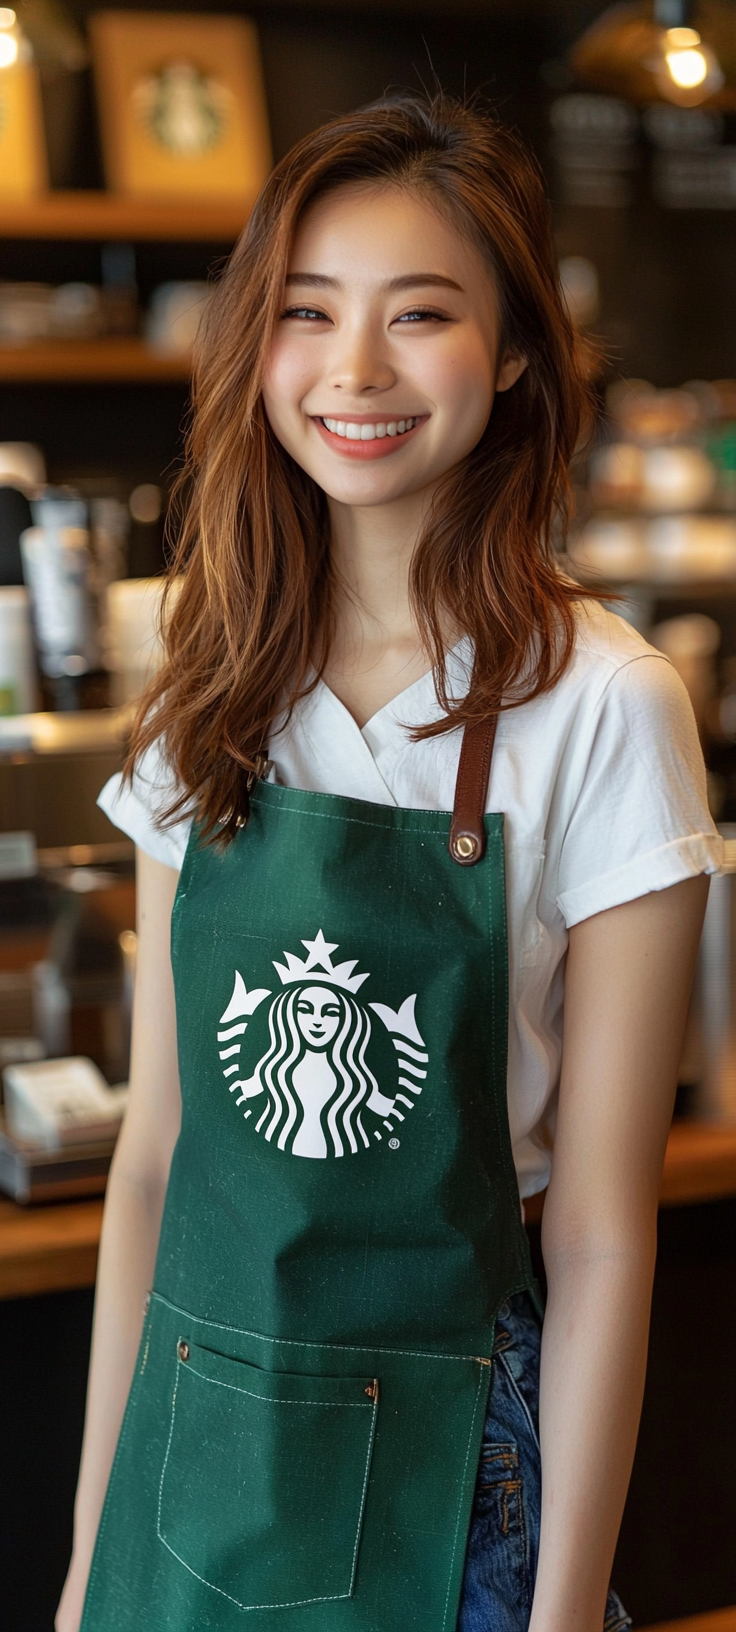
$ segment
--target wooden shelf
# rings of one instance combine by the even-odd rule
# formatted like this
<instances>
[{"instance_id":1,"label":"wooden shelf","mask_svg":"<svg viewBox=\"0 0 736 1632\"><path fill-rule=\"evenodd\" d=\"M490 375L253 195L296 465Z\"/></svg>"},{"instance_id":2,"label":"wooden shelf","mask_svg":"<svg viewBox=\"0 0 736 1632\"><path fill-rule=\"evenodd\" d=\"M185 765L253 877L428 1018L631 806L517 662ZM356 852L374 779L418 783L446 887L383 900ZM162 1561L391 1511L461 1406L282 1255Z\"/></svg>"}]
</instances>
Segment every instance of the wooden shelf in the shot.
<instances>
[{"instance_id":1,"label":"wooden shelf","mask_svg":"<svg viewBox=\"0 0 736 1632\"><path fill-rule=\"evenodd\" d=\"M0 1199L0 1300L94 1284L103 1203L99 1198L24 1209L8 1199ZM674 1125L669 1140L662 1190L662 1205L691 1203L736 1195L736 1130L718 1128L707 1124L682 1122ZM541 1217L543 1198L539 1195L526 1204L527 1222L536 1222ZM714 1621L712 1632L736 1632L736 1623ZM701 1632L699 1621L687 1632ZM708 1631L704 1621L702 1632Z\"/></svg>"},{"instance_id":2,"label":"wooden shelf","mask_svg":"<svg viewBox=\"0 0 736 1632\"><path fill-rule=\"evenodd\" d=\"M730 1127L684 1119L673 1124L669 1136L660 1195L660 1206L665 1207L690 1204L736 1196L736 1126ZM544 1204L544 1191L526 1200L524 1204L526 1223L535 1225L541 1221Z\"/></svg>"},{"instance_id":3,"label":"wooden shelf","mask_svg":"<svg viewBox=\"0 0 736 1632\"><path fill-rule=\"evenodd\" d=\"M727 1127L684 1119L674 1123L670 1131L664 1169L660 1201L663 1206L681 1205L736 1195L736 1126Z\"/></svg>"},{"instance_id":4,"label":"wooden shelf","mask_svg":"<svg viewBox=\"0 0 736 1632\"><path fill-rule=\"evenodd\" d=\"M190 370L189 354L170 354L154 351L137 338L110 337L85 341L40 341L17 346L0 346L0 382L89 383L175 383L188 380Z\"/></svg>"},{"instance_id":5,"label":"wooden shelf","mask_svg":"<svg viewBox=\"0 0 736 1632\"><path fill-rule=\"evenodd\" d=\"M20 1207L8 1199L0 1200L0 1298L7 1299L52 1291L91 1286L94 1282L102 1217L103 1201L97 1198L31 1209Z\"/></svg>"},{"instance_id":6,"label":"wooden shelf","mask_svg":"<svg viewBox=\"0 0 736 1632\"><path fill-rule=\"evenodd\" d=\"M234 242L248 219L251 202L203 202L140 200L92 190L75 192L53 191L28 200L0 199L0 237L11 238L180 241Z\"/></svg>"},{"instance_id":7,"label":"wooden shelf","mask_svg":"<svg viewBox=\"0 0 736 1632\"><path fill-rule=\"evenodd\" d=\"M734 1606L671 1622L663 1623L642 1630L644 1632L736 1632L736 1606Z\"/></svg>"}]
</instances>

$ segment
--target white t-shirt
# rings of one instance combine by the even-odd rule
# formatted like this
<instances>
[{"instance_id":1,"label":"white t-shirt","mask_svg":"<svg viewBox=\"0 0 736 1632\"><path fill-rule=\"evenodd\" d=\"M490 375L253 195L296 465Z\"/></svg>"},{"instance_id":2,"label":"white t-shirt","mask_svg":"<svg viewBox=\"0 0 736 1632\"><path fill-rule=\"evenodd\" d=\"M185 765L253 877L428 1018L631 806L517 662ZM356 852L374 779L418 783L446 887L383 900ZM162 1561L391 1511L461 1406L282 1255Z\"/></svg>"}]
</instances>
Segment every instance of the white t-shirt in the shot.
<instances>
[{"instance_id":1,"label":"white t-shirt","mask_svg":"<svg viewBox=\"0 0 736 1632\"><path fill-rule=\"evenodd\" d=\"M510 968L508 1103L512 1145L522 1199L546 1187L550 1168L549 1138L561 1058L563 974L569 928L593 914L704 872L716 872L722 860L722 844L709 814L702 757L689 699L671 664L619 618L595 603L580 603L574 659L553 691L500 716L486 809L504 813ZM278 730L270 742L271 779L285 786L415 809L451 811L462 735L460 729L417 743L410 740L409 729L441 716L431 674L426 674L375 714L362 730L324 682L298 706L287 729ZM107 783L98 801L111 820L153 858L179 870L192 823L185 820L161 832L153 820L172 789L156 747L140 763L132 788L122 788L119 775ZM447 658L453 695L466 690L473 656L470 641L462 641Z\"/></svg>"}]
</instances>

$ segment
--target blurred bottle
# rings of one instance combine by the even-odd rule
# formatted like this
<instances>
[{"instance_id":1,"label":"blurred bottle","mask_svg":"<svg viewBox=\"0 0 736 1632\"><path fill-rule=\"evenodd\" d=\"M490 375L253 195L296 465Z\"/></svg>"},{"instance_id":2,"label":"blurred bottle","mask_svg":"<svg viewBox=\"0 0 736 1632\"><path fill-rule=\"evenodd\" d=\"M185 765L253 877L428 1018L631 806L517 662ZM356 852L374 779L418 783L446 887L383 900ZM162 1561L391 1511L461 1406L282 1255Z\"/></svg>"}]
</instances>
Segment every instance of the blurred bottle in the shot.
<instances>
[{"instance_id":1,"label":"blurred bottle","mask_svg":"<svg viewBox=\"0 0 736 1632\"><path fill-rule=\"evenodd\" d=\"M716 656L721 642L721 630L713 618L693 613L665 620L654 627L650 637L652 644L667 656L680 676L689 694L701 738L705 737L708 707L717 690Z\"/></svg>"},{"instance_id":2,"label":"blurred bottle","mask_svg":"<svg viewBox=\"0 0 736 1632\"><path fill-rule=\"evenodd\" d=\"M32 597L35 630L41 669L53 684L58 708L67 709L79 706L78 681L83 675L96 668L99 660L90 579L91 558L86 506L82 500L71 494L49 492L31 505L35 525L22 534L21 547L25 579Z\"/></svg>"},{"instance_id":3,"label":"blurred bottle","mask_svg":"<svg viewBox=\"0 0 736 1632\"><path fill-rule=\"evenodd\" d=\"M701 1037L701 1056L697 1087L692 1099L692 1112L704 1118L733 1124L736 1120L736 826L723 824L720 829L725 841L725 861L723 869L711 882L693 995L691 1027Z\"/></svg>"},{"instance_id":4,"label":"blurred bottle","mask_svg":"<svg viewBox=\"0 0 736 1632\"><path fill-rule=\"evenodd\" d=\"M28 591L22 586L0 587L0 716L30 713L38 706L38 694L32 625Z\"/></svg>"},{"instance_id":5,"label":"blurred bottle","mask_svg":"<svg viewBox=\"0 0 736 1632\"><path fill-rule=\"evenodd\" d=\"M708 382L693 382L690 388L699 392L705 418L708 424L707 449L718 474L718 486L717 499L721 508L731 512L736 510L736 380L725 379Z\"/></svg>"},{"instance_id":6,"label":"blurred bottle","mask_svg":"<svg viewBox=\"0 0 736 1632\"><path fill-rule=\"evenodd\" d=\"M102 272L102 303L106 333L117 335L132 335L137 333L139 324L139 300L136 276L135 252L132 245L124 243L110 243L102 246L101 256Z\"/></svg>"},{"instance_id":7,"label":"blurred bottle","mask_svg":"<svg viewBox=\"0 0 736 1632\"><path fill-rule=\"evenodd\" d=\"M717 820L730 824L736 823L736 658L730 657L722 664L721 690L711 700L706 711L706 729L704 747L709 780L709 790L715 791L715 798L711 798L712 811Z\"/></svg>"},{"instance_id":8,"label":"blurred bottle","mask_svg":"<svg viewBox=\"0 0 736 1632\"><path fill-rule=\"evenodd\" d=\"M29 443L0 443L0 586L20 586L23 582L20 536L33 523L29 498L45 480L45 469L43 457L40 449Z\"/></svg>"},{"instance_id":9,"label":"blurred bottle","mask_svg":"<svg viewBox=\"0 0 736 1632\"><path fill-rule=\"evenodd\" d=\"M129 1054L129 960L113 920L105 911L105 892L111 881L106 874L82 868L70 870L66 878L63 905L50 939L46 958L33 969L34 1031L50 1057L81 1053L92 1058L111 1084L127 1078Z\"/></svg>"},{"instance_id":10,"label":"blurred bottle","mask_svg":"<svg viewBox=\"0 0 736 1632\"><path fill-rule=\"evenodd\" d=\"M106 667L106 655L109 645L108 612L108 592L111 584L125 578L128 568L128 553L130 529L130 513L127 505L114 496L96 496L89 500L91 543L90 584L94 601L101 660Z\"/></svg>"},{"instance_id":11,"label":"blurred bottle","mask_svg":"<svg viewBox=\"0 0 736 1632\"><path fill-rule=\"evenodd\" d=\"M124 580L110 585L107 598L108 602L106 663L112 674L111 698L113 702L120 704L133 700L141 694L149 678L162 661L163 649L160 632L161 601L165 581L162 577ZM174 585L171 595L177 593Z\"/></svg>"}]
</instances>

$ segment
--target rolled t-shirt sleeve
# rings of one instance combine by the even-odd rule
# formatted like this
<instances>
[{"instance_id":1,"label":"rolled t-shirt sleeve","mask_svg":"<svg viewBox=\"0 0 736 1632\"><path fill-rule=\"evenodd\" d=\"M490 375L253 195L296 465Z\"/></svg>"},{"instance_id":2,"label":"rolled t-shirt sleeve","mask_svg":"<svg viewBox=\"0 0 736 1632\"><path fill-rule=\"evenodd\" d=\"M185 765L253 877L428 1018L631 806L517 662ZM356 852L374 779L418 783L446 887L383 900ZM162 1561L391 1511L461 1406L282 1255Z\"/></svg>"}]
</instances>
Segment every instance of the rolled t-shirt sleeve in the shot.
<instances>
[{"instance_id":1,"label":"rolled t-shirt sleeve","mask_svg":"<svg viewBox=\"0 0 736 1632\"><path fill-rule=\"evenodd\" d=\"M606 684L593 718L578 793L568 821L560 851L556 901L568 928L596 913L702 873L716 873L722 861L722 844L708 809L705 772L696 726L687 692L667 659L648 652L619 667Z\"/></svg>"},{"instance_id":2,"label":"rolled t-shirt sleeve","mask_svg":"<svg viewBox=\"0 0 736 1632\"><path fill-rule=\"evenodd\" d=\"M136 845L153 859L181 871L193 820L190 815L162 828L156 820L175 794L173 779L156 743L142 757L136 768L131 782L125 782L118 772L103 787L97 802L112 823L134 841Z\"/></svg>"}]
</instances>

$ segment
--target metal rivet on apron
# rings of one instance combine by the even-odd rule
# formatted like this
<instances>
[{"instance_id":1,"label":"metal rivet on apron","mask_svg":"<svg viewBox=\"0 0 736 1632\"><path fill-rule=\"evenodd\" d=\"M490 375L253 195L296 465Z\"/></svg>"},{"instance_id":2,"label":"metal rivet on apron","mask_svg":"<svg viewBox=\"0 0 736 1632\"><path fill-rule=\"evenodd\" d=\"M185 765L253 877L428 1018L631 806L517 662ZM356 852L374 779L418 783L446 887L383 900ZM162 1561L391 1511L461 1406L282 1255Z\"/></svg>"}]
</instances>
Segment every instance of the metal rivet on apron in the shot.
<instances>
[{"instance_id":1,"label":"metal rivet on apron","mask_svg":"<svg viewBox=\"0 0 736 1632\"><path fill-rule=\"evenodd\" d=\"M365 1394L375 1402L378 1397L378 1380L374 1378L374 1381L366 1386L364 1390Z\"/></svg>"},{"instance_id":2,"label":"metal rivet on apron","mask_svg":"<svg viewBox=\"0 0 736 1632\"><path fill-rule=\"evenodd\" d=\"M180 1361L187 1362L190 1356L190 1348L188 1343L184 1340L179 1340L177 1347L177 1351Z\"/></svg>"},{"instance_id":3,"label":"metal rivet on apron","mask_svg":"<svg viewBox=\"0 0 736 1632\"><path fill-rule=\"evenodd\" d=\"M453 851L456 856L463 860L469 860L475 855L477 847L477 841L470 835L460 834L453 842Z\"/></svg>"}]
</instances>

